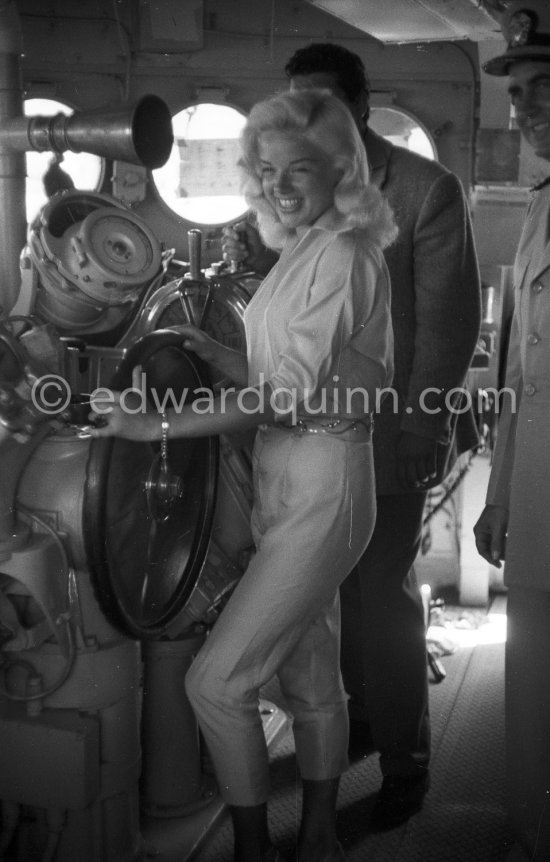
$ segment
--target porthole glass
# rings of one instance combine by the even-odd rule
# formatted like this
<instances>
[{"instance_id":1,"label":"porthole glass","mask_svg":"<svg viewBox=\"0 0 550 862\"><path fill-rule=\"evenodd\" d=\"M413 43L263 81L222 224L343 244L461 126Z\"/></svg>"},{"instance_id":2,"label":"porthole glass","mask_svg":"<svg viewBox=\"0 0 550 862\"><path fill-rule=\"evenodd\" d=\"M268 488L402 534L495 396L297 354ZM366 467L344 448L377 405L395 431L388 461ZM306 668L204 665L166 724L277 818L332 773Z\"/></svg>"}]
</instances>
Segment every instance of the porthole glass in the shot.
<instances>
[{"instance_id":1,"label":"porthole glass","mask_svg":"<svg viewBox=\"0 0 550 862\"><path fill-rule=\"evenodd\" d=\"M26 207L27 221L32 221L38 212L47 202L49 198L44 186L44 177L55 156L51 151L44 152L26 151ZM101 157L87 153L74 153L69 151L62 154L62 160L59 166L62 171L69 175L76 189L94 191L99 188L103 163ZM55 100L32 98L24 101L24 116L51 116L61 113L67 115L73 114L73 110L66 105ZM57 182L55 176L51 177L50 196L57 183L61 189L64 181L63 175L59 173Z\"/></svg>"},{"instance_id":2,"label":"porthole glass","mask_svg":"<svg viewBox=\"0 0 550 862\"><path fill-rule=\"evenodd\" d=\"M231 106L208 103L201 103L186 108L173 116L174 144L168 162L162 167L152 172L157 191L168 207L189 222L210 225L222 224L238 218L246 213L248 208L240 192L239 175L236 165L239 155L239 137L247 119L245 115Z\"/></svg>"},{"instance_id":3,"label":"porthole glass","mask_svg":"<svg viewBox=\"0 0 550 862\"><path fill-rule=\"evenodd\" d=\"M374 131L394 144L408 149L433 160L437 158L435 146L427 131L410 115L398 109L385 107L372 107L369 119L369 125Z\"/></svg>"}]
</instances>

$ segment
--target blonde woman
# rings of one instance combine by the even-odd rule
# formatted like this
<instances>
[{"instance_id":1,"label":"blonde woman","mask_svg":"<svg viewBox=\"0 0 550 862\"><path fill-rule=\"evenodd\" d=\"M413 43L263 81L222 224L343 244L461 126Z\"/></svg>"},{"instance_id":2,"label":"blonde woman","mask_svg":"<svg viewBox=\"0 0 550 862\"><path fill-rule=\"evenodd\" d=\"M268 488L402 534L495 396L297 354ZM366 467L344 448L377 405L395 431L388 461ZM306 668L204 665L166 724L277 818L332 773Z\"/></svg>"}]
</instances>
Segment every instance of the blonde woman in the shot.
<instances>
[{"instance_id":1,"label":"blonde woman","mask_svg":"<svg viewBox=\"0 0 550 862\"><path fill-rule=\"evenodd\" d=\"M282 94L254 106L242 136L242 167L245 193L265 243L282 251L279 260L248 305L245 316L247 356L225 348L192 326L182 328L184 346L221 370L243 389L220 399L208 414L194 412L192 405L162 417L168 437L191 437L225 433L255 426L253 533L257 551L187 675L186 686L214 763L221 795L230 807L235 837L234 862L274 862L283 858L270 842L267 817L269 786L268 758L258 707L260 687L276 674L294 719L293 729L303 791L302 816L297 849L298 862L337 862L346 858L336 836L336 801L340 774L347 768L348 709L339 668L339 585L363 553L374 524L375 501L370 418L382 389L391 383L393 346L390 318L390 283L381 250L396 236L391 213L370 181L364 148L348 108L326 90L310 90ZM162 420L158 414L128 415L116 403L96 435L114 434L137 440L160 440ZM93 409L105 413L101 401Z\"/></svg>"}]
</instances>

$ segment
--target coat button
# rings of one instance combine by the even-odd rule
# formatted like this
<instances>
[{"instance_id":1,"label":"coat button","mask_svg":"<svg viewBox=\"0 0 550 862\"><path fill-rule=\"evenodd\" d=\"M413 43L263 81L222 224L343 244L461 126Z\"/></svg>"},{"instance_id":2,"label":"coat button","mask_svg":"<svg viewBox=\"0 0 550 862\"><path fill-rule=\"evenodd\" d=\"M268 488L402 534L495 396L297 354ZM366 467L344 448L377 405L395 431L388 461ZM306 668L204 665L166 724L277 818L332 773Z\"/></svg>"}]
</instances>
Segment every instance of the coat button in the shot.
<instances>
[{"instance_id":1,"label":"coat button","mask_svg":"<svg viewBox=\"0 0 550 862\"><path fill-rule=\"evenodd\" d=\"M536 391L536 387L532 384L526 384L524 388L524 393L529 396L530 396L534 395Z\"/></svg>"},{"instance_id":2,"label":"coat button","mask_svg":"<svg viewBox=\"0 0 550 862\"><path fill-rule=\"evenodd\" d=\"M532 285L532 288L533 292L538 293L542 292L543 286L541 282L537 282Z\"/></svg>"},{"instance_id":3,"label":"coat button","mask_svg":"<svg viewBox=\"0 0 550 862\"><path fill-rule=\"evenodd\" d=\"M538 343L540 340L540 336L536 333L530 333L527 337L527 341L530 345L534 345Z\"/></svg>"}]
</instances>

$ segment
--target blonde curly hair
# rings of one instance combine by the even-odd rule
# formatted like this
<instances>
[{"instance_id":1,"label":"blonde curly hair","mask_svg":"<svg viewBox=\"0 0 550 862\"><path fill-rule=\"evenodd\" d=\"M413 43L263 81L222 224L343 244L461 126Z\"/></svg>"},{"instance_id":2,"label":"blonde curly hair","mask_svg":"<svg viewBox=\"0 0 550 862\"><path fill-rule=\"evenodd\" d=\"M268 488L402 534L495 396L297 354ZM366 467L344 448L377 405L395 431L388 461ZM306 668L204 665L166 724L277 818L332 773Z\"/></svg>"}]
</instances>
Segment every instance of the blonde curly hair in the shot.
<instances>
[{"instance_id":1,"label":"blonde curly hair","mask_svg":"<svg viewBox=\"0 0 550 862\"><path fill-rule=\"evenodd\" d=\"M300 134L327 156L335 167L342 170L342 175L334 190L334 207L341 216L343 228L360 228L366 232L370 241L384 248L396 239L397 231L392 212L378 188L371 183L365 148L351 114L345 105L328 90L312 88L286 92L260 102L253 106L241 137L241 157L239 161L243 193L248 204L256 216L260 233L268 248L281 248L290 232L281 222L275 210L266 197L262 188L259 148L262 134L269 131Z\"/></svg>"}]
</instances>

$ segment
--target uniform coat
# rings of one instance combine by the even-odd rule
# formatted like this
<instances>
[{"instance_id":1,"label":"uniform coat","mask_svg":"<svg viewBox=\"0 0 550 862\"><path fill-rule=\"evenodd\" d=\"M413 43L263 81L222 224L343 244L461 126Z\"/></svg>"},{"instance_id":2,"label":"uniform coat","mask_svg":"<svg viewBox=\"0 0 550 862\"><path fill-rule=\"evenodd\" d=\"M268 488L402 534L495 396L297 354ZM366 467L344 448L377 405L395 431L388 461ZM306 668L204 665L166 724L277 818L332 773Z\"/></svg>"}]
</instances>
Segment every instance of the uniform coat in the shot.
<instances>
[{"instance_id":1,"label":"uniform coat","mask_svg":"<svg viewBox=\"0 0 550 862\"><path fill-rule=\"evenodd\" d=\"M399 229L398 239L384 253L390 273L392 288L392 320L394 332L394 388L398 396L397 411L390 396L385 399L375 424L374 442L377 494L404 493L396 478L395 448L399 431L409 431L441 442L438 475L424 490L441 482L457 455L477 445L477 435L471 415L451 413L445 405L445 396L452 390L463 385L478 339L480 323L480 281L467 202L459 180L443 166L393 144L367 129L365 140L372 181L379 186L392 209ZM431 386L441 393L425 400L433 414L422 410L420 397Z\"/></svg>"},{"instance_id":2,"label":"uniform coat","mask_svg":"<svg viewBox=\"0 0 550 862\"><path fill-rule=\"evenodd\" d=\"M501 397L502 408L492 471L488 490L487 503L509 508L508 533L506 546L505 583L550 591L550 284L550 245L549 238L550 185L536 193L530 205L516 258L514 273L515 307L511 330L505 385L514 395Z\"/></svg>"},{"instance_id":3,"label":"uniform coat","mask_svg":"<svg viewBox=\"0 0 550 862\"><path fill-rule=\"evenodd\" d=\"M487 500L488 504L503 506L509 510L505 555L504 580L508 587L507 604L506 681L506 772L509 816L527 857L534 862L546 862L550 857L550 811L548 807L548 792L550 771L550 688L548 684L550 645L550 476L549 440L550 408L550 253L549 232L550 186L546 185L535 196L530 205L516 258L514 274L515 306L510 337L505 385L512 394L501 397L502 408Z\"/></svg>"}]
</instances>

